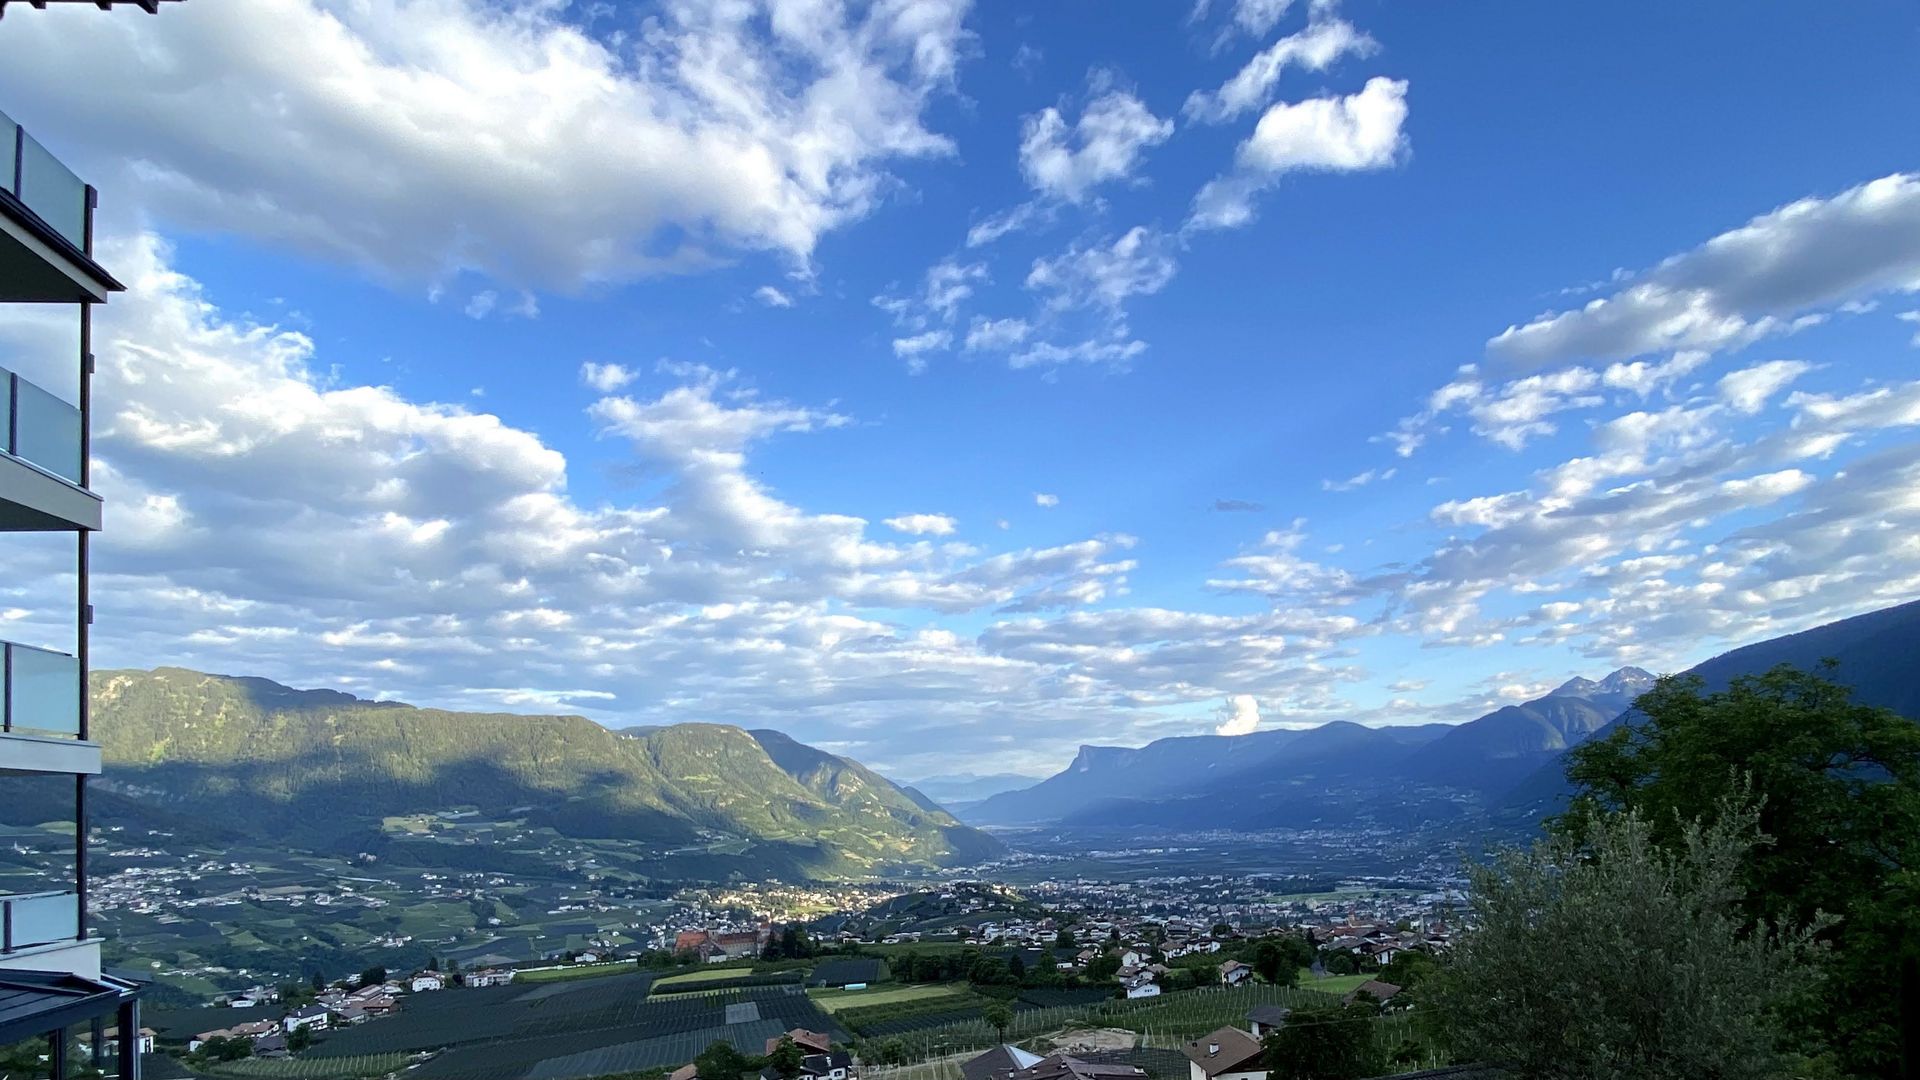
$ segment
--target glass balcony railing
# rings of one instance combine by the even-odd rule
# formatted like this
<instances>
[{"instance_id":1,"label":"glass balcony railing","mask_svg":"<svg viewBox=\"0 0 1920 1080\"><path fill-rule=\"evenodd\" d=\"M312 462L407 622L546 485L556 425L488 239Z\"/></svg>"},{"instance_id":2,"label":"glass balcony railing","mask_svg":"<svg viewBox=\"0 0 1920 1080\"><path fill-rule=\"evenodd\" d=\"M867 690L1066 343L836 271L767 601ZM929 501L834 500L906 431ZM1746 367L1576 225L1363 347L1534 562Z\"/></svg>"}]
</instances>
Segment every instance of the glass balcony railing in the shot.
<instances>
[{"instance_id":1,"label":"glass balcony railing","mask_svg":"<svg viewBox=\"0 0 1920 1080\"><path fill-rule=\"evenodd\" d=\"M83 252L86 247L88 197L86 185L19 125L0 112L0 184L48 225Z\"/></svg>"},{"instance_id":2,"label":"glass balcony railing","mask_svg":"<svg viewBox=\"0 0 1920 1080\"><path fill-rule=\"evenodd\" d=\"M74 656L7 642L0 642L0 701L5 706L0 715L0 727L7 732L73 738L80 737L81 699L81 673L78 659Z\"/></svg>"},{"instance_id":3,"label":"glass balcony railing","mask_svg":"<svg viewBox=\"0 0 1920 1080\"><path fill-rule=\"evenodd\" d=\"M80 937L80 907L78 894L72 891L25 894L0 894L0 952L11 952L21 949L75 940Z\"/></svg>"},{"instance_id":4,"label":"glass balcony railing","mask_svg":"<svg viewBox=\"0 0 1920 1080\"><path fill-rule=\"evenodd\" d=\"M0 417L0 450L30 462L75 484L82 483L82 417L79 409L21 377L0 369L0 406L4 406L4 417Z\"/></svg>"}]
</instances>

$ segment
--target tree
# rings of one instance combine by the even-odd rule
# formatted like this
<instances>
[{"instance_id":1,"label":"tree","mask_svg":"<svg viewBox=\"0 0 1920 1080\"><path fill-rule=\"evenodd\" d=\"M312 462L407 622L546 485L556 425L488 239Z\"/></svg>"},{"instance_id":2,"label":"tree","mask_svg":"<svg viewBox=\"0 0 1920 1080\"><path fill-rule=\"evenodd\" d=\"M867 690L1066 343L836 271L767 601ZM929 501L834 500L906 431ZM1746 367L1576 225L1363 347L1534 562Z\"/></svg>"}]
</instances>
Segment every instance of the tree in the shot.
<instances>
[{"instance_id":1,"label":"tree","mask_svg":"<svg viewBox=\"0 0 1920 1080\"><path fill-rule=\"evenodd\" d=\"M1263 1039L1264 1058L1271 1080L1350 1080L1377 1075L1385 1066L1374 1044L1374 1023L1378 1010L1364 1003L1339 1007L1293 1011L1286 1023Z\"/></svg>"},{"instance_id":2,"label":"tree","mask_svg":"<svg viewBox=\"0 0 1920 1080\"><path fill-rule=\"evenodd\" d=\"M384 966L375 965L364 970L358 978L358 986L363 987L384 983L388 977L388 971Z\"/></svg>"},{"instance_id":3,"label":"tree","mask_svg":"<svg viewBox=\"0 0 1920 1080\"><path fill-rule=\"evenodd\" d=\"M1118 972L1120 965L1119 956L1109 953L1103 953L1087 963L1086 972L1088 979L1096 982L1103 981L1113 978Z\"/></svg>"},{"instance_id":4,"label":"tree","mask_svg":"<svg viewBox=\"0 0 1920 1080\"><path fill-rule=\"evenodd\" d=\"M715 1041L695 1059L696 1073L699 1080L739 1080L741 1073L746 1070L748 1063L736 1048L726 1041Z\"/></svg>"},{"instance_id":5,"label":"tree","mask_svg":"<svg viewBox=\"0 0 1920 1080\"><path fill-rule=\"evenodd\" d=\"M1078 945L1072 929L1063 927L1056 934L1054 945L1058 949L1074 949Z\"/></svg>"},{"instance_id":6,"label":"tree","mask_svg":"<svg viewBox=\"0 0 1920 1080\"><path fill-rule=\"evenodd\" d=\"M1779 1074L1777 1009L1812 987L1811 928L1786 930L1753 923L1740 909L1742 863L1760 842L1752 806L1728 801L1710 821L1682 825L1676 852L1656 845L1653 827L1637 813L1595 815L1581 828L1584 844L1559 834L1538 842L1529 851L1510 850L1469 871L1473 928L1456 942L1451 961L1424 984L1418 1012L1441 1018L1437 1034L1459 1060L1492 1060L1531 1080L1674 1080L1703 1077L1765 1077Z\"/></svg>"},{"instance_id":7,"label":"tree","mask_svg":"<svg viewBox=\"0 0 1920 1080\"><path fill-rule=\"evenodd\" d=\"M1298 968L1311 963L1311 955L1304 958L1298 955L1297 939L1280 939L1268 938L1260 941L1255 948L1251 965L1262 978L1275 985L1292 986L1298 983Z\"/></svg>"},{"instance_id":8,"label":"tree","mask_svg":"<svg viewBox=\"0 0 1920 1080\"><path fill-rule=\"evenodd\" d=\"M429 954L426 965L426 970L432 972L437 972L439 968L437 959Z\"/></svg>"},{"instance_id":9,"label":"tree","mask_svg":"<svg viewBox=\"0 0 1920 1080\"><path fill-rule=\"evenodd\" d=\"M902 1039L895 1037L882 1040L873 1048L873 1054L880 1064L889 1065L906 1064L908 1057L908 1052Z\"/></svg>"},{"instance_id":10,"label":"tree","mask_svg":"<svg viewBox=\"0 0 1920 1080\"><path fill-rule=\"evenodd\" d=\"M314 1041L314 1036L309 1027L303 1025L288 1033L286 1040L288 1051L295 1053L299 1053L311 1047Z\"/></svg>"},{"instance_id":11,"label":"tree","mask_svg":"<svg viewBox=\"0 0 1920 1080\"><path fill-rule=\"evenodd\" d=\"M1352 954L1344 950L1330 952L1323 961L1323 966L1326 971L1335 975L1354 975L1358 969L1357 961Z\"/></svg>"},{"instance_id":12,"label":"tree","mask_svg":"<svg viewBox=\"0 0 1920 1080\"><path fill-rule=\"evenodd\" d=\"M1020 952L1014 952L1007 961L1008 970L1013 979L1017 981L1023 979L1027 973L1026 964Z\"/></svg>"},{"instance_id":13,"label":"tree","mask_svg":"<svg viewBox=\"0 0 1920 1080\"><path fill-rule=\"evenodd\" d=\"M1232 927L1227 923L1223 921L1213 925L1210 932L1211 936L1215 938L1225 938L1231 936L1232 932Z\"/></svg>"},{"instance_id":14,"label":"tree","mask_svg":"<svg viewBox=\"0 0 1920 1080\"><path fill-rule=\"evenodd\" d=\"M1409 990L1419 985L1437 969L1436 961L1427 953L1415 950L1403 950L1396 953L1391 961L1381 969L1378 979Z\"/></svg>"},{"instance_id":15,"label":"tree","mask_svg":"<svg viewBox=\"0 0 1920 1080\"><path fill-rule=\"evenodd\" d=\"M199 1052L205 1059L219 1062L236 1061L252 1055L252 1041L243 1037L215 1037L202 1044Z\"/></svg>"},{"instance_id":16,"label":"tree","mask_svg":"<svg viewBox=\"0 0 1920 1080\"><path fill-rule=\"evenodd\" d=\"M1683 824L1714 813L1724 801L1748 791L1759 801L1757 829L1770 839L1751 853L1742 868L1742 911L1752 919L1802 925L1825 913L1839 918L1823 936L1834 948L1829 991L1796 1010L1795 1029L1808 1047L1830 1046L1845 1072L1893 1073L1902 1057L1901 1032L1920 1032L1920 978L1907 977L1920 968L1920 937L1911 929L1920 919L1920 726L1892 712L1851 703L1849 689L1830 681L1831 665L1811 674L1781 665L1763 675L1735 679L1724 692L1706 695L1697 677L1665 677L1635 704L1643 718L1570 751L1566 773L1576 792L1568 813L1551 824L1557 833L1579 840L1592 811L1638 810L1653 832L1656 844L1681 851ZM1920 1069L1920 1042L1906 1048L1909 1071Z\"/></svg>"},{"instance_id":17,"label":"tree","mask_svg":"<svg viewBox=\"0 0 1920 1080\"><path fill-rule=\"evenodd\" d=\"M326 988L326 984L323 974L319 970L315 970L311 977L310 984L311 988L316 994L322 991Z\"/></svg>"},{"instance_id":18,"label":"tree","mask_svg":"<svg viewBox=\"0 0 1920 1080\"><path fill-rule=\"evenodd\" d=\"M789 1037L783 1036L772 1052L767 1055L767 1064L776 1070L782 1077L791 1077L797 1075L803 1067L805 1055L803 1050Z\"/></svg>"},{"instance_id":19,"label":"tree","mask_svg":"<svg viewBox=\"0 0 1920 1080\"><path fill-rule=\"evenodd\" d=\"M995 1002L985 1007L982 1013L982 1019L996 1030L998 1039L1004 1043L1007 1028L1011 1025L1013 1018L1013 1013L1010 1007L1003 1003Z\"/></svg>"}]
</instances>

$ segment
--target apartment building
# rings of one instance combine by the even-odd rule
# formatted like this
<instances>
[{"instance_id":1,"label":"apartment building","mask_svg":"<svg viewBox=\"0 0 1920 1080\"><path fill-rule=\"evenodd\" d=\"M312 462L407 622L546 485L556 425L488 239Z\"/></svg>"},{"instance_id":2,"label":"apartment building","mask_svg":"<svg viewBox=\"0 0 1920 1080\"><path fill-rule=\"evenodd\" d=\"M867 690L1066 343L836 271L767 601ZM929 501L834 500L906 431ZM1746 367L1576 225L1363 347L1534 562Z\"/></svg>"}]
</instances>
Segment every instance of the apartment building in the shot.
<instances>
[{"instance_id":1,"label":"apartment building","mask_svg":"<svg viewBox=\"0 0 1920 1080\"><path fill-rule=\"evenodd\" d=\"M91 490L89 460L93 308L122 287L92 255L96 194L21 125L0 113L0 302L9 306L8 334L0 337L0 587L25 591L11 618L0 618L0 822L8 849L26 857L0 864L0 1052L9 1067L61 1079L84 1068L127 1079L139 1076L138 1039L107 1039L104 1033L140 1030L137 988L102 972L99 941L88 928L88 781L101 771L101 748L90 737L86 687L90 627L89 542L102 523L102 499Z\"/></svg>"}]
</instances>

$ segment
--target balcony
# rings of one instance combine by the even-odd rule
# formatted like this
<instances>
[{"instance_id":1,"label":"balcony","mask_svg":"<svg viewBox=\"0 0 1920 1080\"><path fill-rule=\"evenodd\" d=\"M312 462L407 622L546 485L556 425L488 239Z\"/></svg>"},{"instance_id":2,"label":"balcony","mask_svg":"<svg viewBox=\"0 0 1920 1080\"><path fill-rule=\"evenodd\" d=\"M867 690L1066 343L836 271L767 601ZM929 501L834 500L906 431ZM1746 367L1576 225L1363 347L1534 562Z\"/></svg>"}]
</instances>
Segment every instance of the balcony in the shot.
<instances>
[{"instance_id":1,"label":"balcony","mask_svg":"<svg viewBox=\"0 0 1920 1080\"><path fill-rule=\"evenodd\" d=\"M93 191L19 124L0 112L0 302L97 302L123 287L93 261L90 250Z\"/></svg>"},{"instance_id":2,"label":"balcony","mask_svg":"<svg viewBox=\"0 0 1920 1080\"><path fill-rule=\"evenodd\" d=\"M23 378L0 367L0 402L5 404L5 414L0 416L0 451L37 466L76 485L82 483L82 415L79 409Z\"/></svg>"},{"instance_id":3,"label":"balcony","mask_svg":"<svg viewBox=\"0 0 1920 1080\"><path fill-rule=\"evenodd\" d=\"M9 954L22 950L76 941L80 940L80 901L76 891L24 894L0 894L0 954Z\"/></svg>"},{"instance_id":4,"label":"balcony","mask_svg":"<svg viewBox=\"0 0 1920 1080\"><path fill-rule=\"evenodd\" d=\"M93 775L101 772L101 750L97 743L83 739L81 705L82 671L77 657L9 642L0 642L0 775L29 776L50 774ZM0 786L0 798L17 797Z\"/></svg>"},{"instance_id":5,"label":"balcony","mask_svg":"<svg viewBox=\"0 0 1920 1080\"><path fill-rule=\"evenodd\" d=\"M81 668L75 656L8 642L0 643L0 732L50 738L77 739L81 737Z\"/></svg>"},{"instance_id":6,"label":"balcony","mask_svg":"<svg viewBox=\"0 0 1920 1080\"><path fill-rule=\"evenodd\" d=\"M81 410L20 376L0 368L0 531L49 531L98 530L101 518L101 499L82 487L84 422Z\"/></svg>"}]
</instances>

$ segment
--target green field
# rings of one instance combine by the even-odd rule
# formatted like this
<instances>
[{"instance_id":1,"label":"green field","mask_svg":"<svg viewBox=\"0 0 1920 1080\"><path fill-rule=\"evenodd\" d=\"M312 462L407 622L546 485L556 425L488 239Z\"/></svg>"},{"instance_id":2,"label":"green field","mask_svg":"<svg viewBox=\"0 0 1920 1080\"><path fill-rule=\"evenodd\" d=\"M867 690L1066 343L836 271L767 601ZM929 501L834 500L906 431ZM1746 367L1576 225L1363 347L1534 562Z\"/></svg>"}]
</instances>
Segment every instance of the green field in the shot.
<instances>
[{"instance_id":1,"label":"green field","mask_svg":"<svg viewBox=\"0 0 1920 1080\"><path fill-rule=\"evenodd\" d=\"M705 983L753 974L751 967L745 966L710 966L701 969L656 980L653 985L657 988L668 989Z\"/></svg>"},{"instance_id":2,"label":"green field","mask_svg":"<svg viewBox=\"0 0 1920 1080\"><path fill-rule=\"evenodd\" d=\"M1318 976L1314 976L1310 970L1302 968L1300 973L1298 986L1302 989L1311 990L1334 995L1344 995L1375 976L1367 974Z\"/></svg>"},{"instance_id":3,"label":"green field","mask_svg":"<svg viewBox=\"0 0 1920 1080\"><path fill-rule=\"evenodd\" d=\"M622 961L618 962L538 970L521 970L515 976L515 982L545 982L597 977L609 975L634 973L639 969L632 962Z\"/></svg>"},{"instance_id":4,"label":"green field","mask_svg":"<svg viewBox=\"0 0 1920 1080\"><path fill-rule=\"evenodd\" d=\"M969 996L951 984L891 986L885 989L852 991L826 988L810 989L808 993L819 1007L830 1013L851 1009L938 998L954 998L957 1007L963 1007Z\"/></svg>"}]
</instances>

